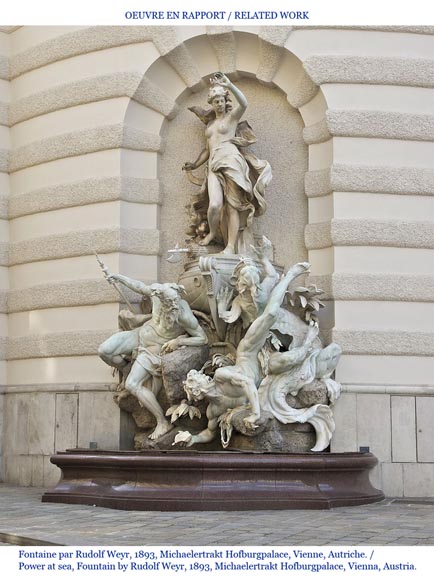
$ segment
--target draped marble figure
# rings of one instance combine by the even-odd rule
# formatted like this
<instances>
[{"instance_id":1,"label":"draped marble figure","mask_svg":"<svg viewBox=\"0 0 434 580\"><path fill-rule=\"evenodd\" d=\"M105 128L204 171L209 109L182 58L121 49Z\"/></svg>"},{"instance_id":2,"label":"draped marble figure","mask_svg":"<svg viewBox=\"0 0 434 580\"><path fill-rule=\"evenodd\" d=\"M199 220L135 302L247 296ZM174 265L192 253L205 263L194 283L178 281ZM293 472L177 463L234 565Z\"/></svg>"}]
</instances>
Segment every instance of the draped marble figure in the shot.
<instances>
[{"instance_id":1,"label":"draped marble figure","mask_svg":"<svg viewBox=\"0 0 434 580\"><path fill-rule=\"evenodd\" d=\"M247 121L239 122L247 107L246 96L222 73L217 73L210 79L211 87L208 94L208 102L212 108L206 110L199 107L190 108L205 125L206 146L195 161L184 163L183 170L190 172L207 163L206 176L202 186L202 192L208 195L208 205L207 216L209 232L198 244L205 246L222 239L225 245L224 254L248 254L253 240L252 229L253 217L262 215L266 209L266 202L264 198L265 189L272 179L271 167L267 161L259 160L256 156L240 150L255 142L256 138ZM230 94L234 97L236 104L232 106Z\"/></svg>"}]
</instances>

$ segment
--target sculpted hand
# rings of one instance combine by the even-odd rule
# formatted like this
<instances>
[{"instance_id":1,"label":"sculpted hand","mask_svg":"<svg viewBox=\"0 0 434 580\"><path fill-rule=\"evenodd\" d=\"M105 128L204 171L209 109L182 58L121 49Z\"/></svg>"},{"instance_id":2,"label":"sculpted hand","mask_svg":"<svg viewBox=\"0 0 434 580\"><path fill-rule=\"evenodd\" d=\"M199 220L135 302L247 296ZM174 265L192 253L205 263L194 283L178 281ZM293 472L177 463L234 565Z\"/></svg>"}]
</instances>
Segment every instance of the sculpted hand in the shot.
<instances>
[{"instance_id":1,"label":"sculpted hand","mask_svg":"<svg viewBox=\"0 0 434 580\"><path fill-rule=\"evenodd\" d=\"M163 345L160 351L161 355L167 354L177 349L181 346L178 337L174 339L170 340Z\"/></svg>"},{"instance_id":2,"label":"sculpted hand","mask_svg":"<svg viewBox=\"0 0 434 580\"><path fill-rule=\"evenodd\" d=\"M252 245L250 246L258 258L262 259L266 258L271 261L273 256L273 247L271 241L265 236L263 236L261 242L258 247Z\"/></svg>"},{"instance_id":3,"label":"sculpted hand","mask_svg":"<svg viewBox=\"0 0 434 580\"><path fill-rule=\"evenodd\" d=\"M302 262L293 266L290 270L292 272L297 276L310 271L310 264L307 262Z\"/></svg>"},{"instance_id":4,"label":"sculpted hand","mask_svg":"<svg viewBox=\"0 0 434 580\"><path fill-rule=\"evenodd\" d=\"M191 446L194 442L193 440L193 436L187 431L181 431L176 434L173 444L172 442L172 446L178 444L182 447L187 447Z\"/></svg>"},{"instance_id":5,"label":"sculpted hand","mask_svg":"<svg viewBox=\"0 0 434 580\"><path fill-rule=\"evenodd\" d=\"M224 287L218 292L217 296L218 310L221 317L223 313L229 309L229 306L232 300L233 295L233 291L228 287Z\"/></svg>"},{"instance_id":6,"label":"sculpted hand","mask_svg":"<svg viewBox=\"0 0 434 580\"><path fill-rule=\"evenodd\" d=\"M182 167L182 170L185 171L191 171L197 168L195 164L192 162L185 162Z\"/></svg>"},{"instance_id":7,"label":"sculpted hand","mask_svg":"<svg viewBox=\"0 0 434 580\"><path fill-rule=\"evenodd\" d=\"M312 341L318 336L319 332L319 328L318 323L312 320L311 319L306 337L309 341Z\"/></svg>"},{"instance_id":8,"label":"sculpted hand","mask_svg":"<svg viewBox=\"0 0 434 580\"><path fill-rule=\"evenodd\" d=\"M231 82L226 75L220 72L217 72L210 80L211 84L216 84L221 86L228 87L231 85Z\"/></svg>"},{"instance_id":9,"label":"sculpted hand","mask_svg":"<svg viewBox=\"0 0 434 580\"><path fill-rule=\"evenodd\" d=\"M107 272L106 276L106 280L111 284L120 280L119 276L116 274L114 274Z\"/></svg>"}]
</instances>

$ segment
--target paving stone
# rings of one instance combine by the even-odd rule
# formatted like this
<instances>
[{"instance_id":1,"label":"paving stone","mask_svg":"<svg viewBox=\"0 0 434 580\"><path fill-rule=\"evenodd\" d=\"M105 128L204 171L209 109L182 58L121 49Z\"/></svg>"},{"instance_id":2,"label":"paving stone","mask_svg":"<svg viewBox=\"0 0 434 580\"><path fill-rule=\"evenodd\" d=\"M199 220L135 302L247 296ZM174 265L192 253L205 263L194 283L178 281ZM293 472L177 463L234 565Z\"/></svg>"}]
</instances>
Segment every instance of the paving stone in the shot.
<instances>
[{"instance_id":1,"label":"paving stone","mask_svg":"<svg viewBox=\"0 0 434 580\"><path fill-rule=\"evenodd\" d=\"M145 512L123 511L86 506L41 503L42 489L16 487L0 483L0 533L8 533L63 545L169 545L262 545L266 546L373 545L434 545L434 504L394 503L388 500L375 504L350 508L337 508L325 511L296 510L288 511L216 512ZM152 525L152 537L148 531Z\"/></svg>"}]
</instances>

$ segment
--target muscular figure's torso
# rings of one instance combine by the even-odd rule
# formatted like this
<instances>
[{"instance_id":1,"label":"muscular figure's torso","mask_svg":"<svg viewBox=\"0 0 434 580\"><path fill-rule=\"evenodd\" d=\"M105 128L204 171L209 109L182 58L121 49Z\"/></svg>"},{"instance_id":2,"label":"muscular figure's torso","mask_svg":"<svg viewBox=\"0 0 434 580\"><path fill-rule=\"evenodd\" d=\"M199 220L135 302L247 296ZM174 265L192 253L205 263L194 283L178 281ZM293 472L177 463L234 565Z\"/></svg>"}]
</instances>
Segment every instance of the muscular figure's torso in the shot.
<instances>
[{"instance_id":1,"label":"muscular figure's torso","mask_svg":"<svg viewBox=\"0 0 434 580\"><path fill-rule=\"evenodd\" d=\"M158 354L165 343L186 333L182 325L183 309L181 303L179 309L178 322L169 324L163 319L161 303L159 299L154 297L152 300L152 318L141 327L139 333L139 346L148 348L153 353Z\"/></svg>"}]
</instances>

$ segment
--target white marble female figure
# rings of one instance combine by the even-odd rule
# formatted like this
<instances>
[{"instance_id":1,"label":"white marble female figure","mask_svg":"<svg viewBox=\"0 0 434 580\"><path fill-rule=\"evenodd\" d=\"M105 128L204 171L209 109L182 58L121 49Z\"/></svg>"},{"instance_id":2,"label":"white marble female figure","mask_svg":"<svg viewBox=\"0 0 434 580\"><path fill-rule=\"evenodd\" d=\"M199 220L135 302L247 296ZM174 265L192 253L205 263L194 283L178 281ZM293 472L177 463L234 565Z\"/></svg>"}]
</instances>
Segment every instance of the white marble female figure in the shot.
<instances>
[{"instance_id":1,"label":"white marble female figure","mask_svg":"<svg viewBox=\"0 0 434 580\"><path fill-rule=\"evenodd\" d=\"M253 240L251 230L253 215L263 215L266 205L263 195L265 188L272 179L271 168L268 162L257 159L253 154L241 153L239 147L244 147L256 141L255 135L246 121L240 123L241 118L247 107L247 101L243 93L222 73L217 73L210 79L211 85L208 96L208 102L212 107L211 111L195 107L190 108L206 125L206 147L195 161L184 163L183 170L191 171L208 162L206 184L209 201L207 217L209 229L208 235L199 243L206 246L211 242L222 237L225 243L224 254L242 253L248 253ZM237 104L232 108L229 96L231 92ZM257 179L253 179L253 174L258 175Z\"/></svg>"}]
</instances>

